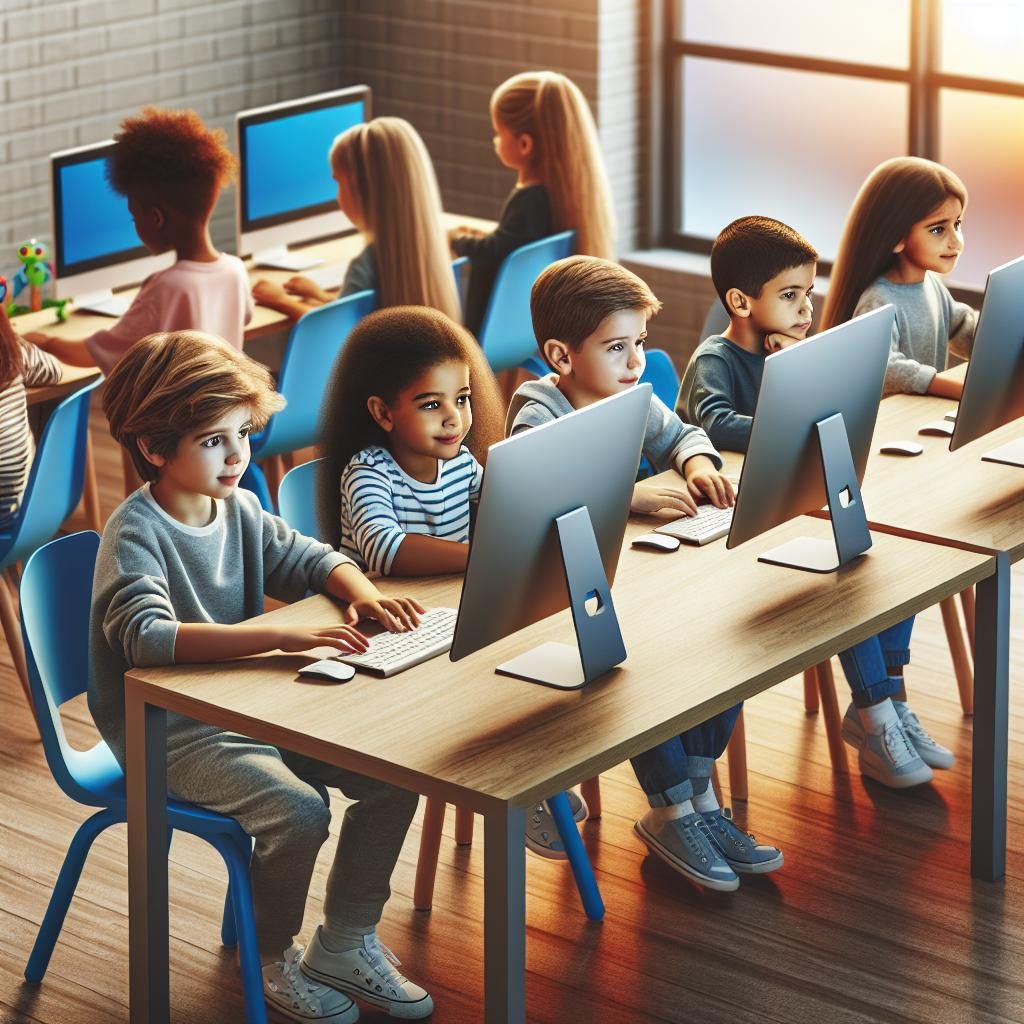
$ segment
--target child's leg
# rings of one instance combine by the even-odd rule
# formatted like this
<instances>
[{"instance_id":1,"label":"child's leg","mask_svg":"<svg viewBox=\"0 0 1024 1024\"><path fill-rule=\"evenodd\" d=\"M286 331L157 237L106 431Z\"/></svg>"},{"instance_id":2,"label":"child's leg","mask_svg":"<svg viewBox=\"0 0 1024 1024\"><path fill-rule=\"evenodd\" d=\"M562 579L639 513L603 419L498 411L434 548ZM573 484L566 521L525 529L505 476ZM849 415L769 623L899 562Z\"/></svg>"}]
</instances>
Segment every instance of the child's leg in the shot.
<instances>
[{"instance_id":1,"label":"child's leg","mask_svg":"<svg viewBox=\"0 0 1024 1024\"><path fill-rule=\"evenodd\" d=\"M693 788L695 809L702 811L710 809L708 798L718 807L710 781L713 765L726 749L743 704L739 704L685 732L680 737L689 757L689 773Z\"/></svg>"}]
</instances>

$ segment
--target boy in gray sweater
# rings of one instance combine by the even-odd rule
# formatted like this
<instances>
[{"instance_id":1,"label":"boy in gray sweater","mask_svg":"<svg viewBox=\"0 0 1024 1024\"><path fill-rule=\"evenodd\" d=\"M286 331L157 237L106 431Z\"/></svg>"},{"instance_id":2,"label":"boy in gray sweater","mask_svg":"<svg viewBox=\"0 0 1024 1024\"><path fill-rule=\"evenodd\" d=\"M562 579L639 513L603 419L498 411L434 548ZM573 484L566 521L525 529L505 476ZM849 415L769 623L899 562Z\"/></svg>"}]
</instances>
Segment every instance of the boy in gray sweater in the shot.
<instances>
[{"instance_id":1,"label":"boy in gray sweater","mask_svg":"<svg viewBox=\"0 0 1024 1024\"><path fill-rule=\"evenodd\" d=\"M89 706L100 732L124 767L123 674L132 667L207 662L281 650L297 652L324 645L343 651L366 649L367 640L355 627L361 617L373 618L395 632L415 627L422 609L413 599L385 599L347 557L290 529L282 520L263 511L254 494L237 487L249 461L249 439L283 403L267 370L213 336L187 331L152 335L135 345L115 366L105 386L104 403L113 437L126 447L145 484L114 511L103 532L94 579L90 634ZM431 996L398 973L375 934L389 892L389 881L418 801L416 794L172 713L168 714L168 789L172 795L235 818L255 842L250 874L267 1003L290 1020L349 1024L359 1017L348 990L404 1018L423 1018L432 1012ZM336 786L355 802L346 812L324 902L324 920L304 953L293 941L300 928L317 852L328 836L330 811L316 786ZM337 627L251 626L244 621L262 613L264 592L284 601L299 600L310 588L349 603Z\"/></svg>"},{"instance_id":2,"label":"boy in gray sweater","mask_svg":"<svg viewBox=\"0 0 1024 1024\"><path fill-rule=\"evenodd\" d=\"M554 263L539 276L531 295L532 324L542 353L553 373L539 380L525 383L515 392L508 416L509 433L515 434L637 385L643 372L647 320L660 309L660 303L643 280L616 264L592 257L576 256ZM761 844L733 824L730 812L721 809L709 780L715 761L725 749L740 710L738 705L630 760L651 807L633 829L651 851L685 877L715 891L732 891L739 887L738 873L769 873L783 865L783 854L775 847ZM702 429L684 423L653 395L643 448L657 472L675 468L685 486L636 484L632 505L633 512L653 512L665 507L695 515L697 498L704 497L720 508L734 504L732 484L721 473L722 460ZM542 806L531 817L546 822L549 812Z\"/></svg>"}]
</instances>

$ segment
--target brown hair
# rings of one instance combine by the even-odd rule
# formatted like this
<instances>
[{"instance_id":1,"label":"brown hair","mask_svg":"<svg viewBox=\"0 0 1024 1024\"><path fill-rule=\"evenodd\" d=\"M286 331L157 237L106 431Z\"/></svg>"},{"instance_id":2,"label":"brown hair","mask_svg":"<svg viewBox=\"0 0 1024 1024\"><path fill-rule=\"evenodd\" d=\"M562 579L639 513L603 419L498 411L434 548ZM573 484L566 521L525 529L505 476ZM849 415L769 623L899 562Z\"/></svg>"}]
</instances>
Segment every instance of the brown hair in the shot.
<instances>
[{"instance_id":1,"label":"brown hair","mask_svg":"<svg viewBox=\"0 0 1024 1024\"><path fill-rule=\"evenodd\" d=\"M367 240L374 244L379 305L429 305L457 320L462 318L443 221L441 200L431 159L418 133L408 121L392 117L380 117L346 130L335 139L329 154L329 162L341 186L354 192Z\"/></svg>"},{"instance_id":2,"label":"brown hair","mask_svg":"<svg viewBox=\"0 0 1024 1024\"><path fill-rule=\"evenodd\" d=\"M710 258L711 277L722 304L726 305L725 295L733 287L753 298L758 298L765 283L783 271L817 261L818 253L798 232L780 221L765 216L748 216L733 221L718 234L713 245Z\"/></svg>"},{"instance_id":3,"label":"brown hair","mask_svg":"<svg viewBox=\"0 0 1024 1024\"><path fill-rule=\"evenodd\" d=\"M237 160L227 147L227 136L223 129L209 129L195 111L166 109L147 106L136 116L123 120L117 133L108 169L110 184L122 195L139 192L158 205L165 204L190 217L207 219L223 186L235 176Z\"/></svg>"},{"instance_id":4,"label":"brown hair","mask_svg":"<svg viewBox=\"0 0 1024 1024\"><path fill-rule=\"evenodd\" d=\"M336 547L340 541L341 496L339 479L352 456L372 445L387 447L387 433L371 418L366 400L375 394L390 403L426 371L444 362L457 361L469 366L473 423L465 442L478 460L484 463L489 445L503 438L504 405L492 372L477 342L467 330L436 309L419 306L399 306L379 310L365 317L348 337L334 366L328 388L321 433L324 457L318 477L317 513L320 539Z\"/></svg>"},{"instance_id":5,"label":"brown hair","mask_svg":"<svg viewBox=\"0 0 1024 1024\"><path fill-rule=\"evenodd\" d=\"M151 453L173 459L182 438L208 425L225 412L242 404L249 408L254 431L262 429L271 415L285 406L284 398L275 391L270 371L214 335L192 330L151 334L134 345L115 365L103 387L103 404L113 438L126 447L138 472L144 480L158 480L160 470L146 459L136 442L144 438Z\"/></svg>"},{"instance_id":6,"label":"brown hair","mask_svg":"<svg viewBox=\"0 0 1024 1024\"><path fill-rule=\"evenodd\" d=\"M572 81L563 75L549 71L520 73L508 79L495 90L491 100L491 111L493 120L516 135L527 134L534 140L532 172L547 189L555 232L575 228L577 252L609 259L614 257L614 218L609 187L592 114L582 93Z\"/></svg>"},{"instance_id":7,"label":"brown hair","mask_svg":"<svg viewBox=\"0 0 1024 1024\"><path fill-rule=\"evenodd\" d=\"M5 315L0 320L0 388L5 387L23 371L24 361L22 345L27 343L23 342Z\"/></svg>"},{"instance_id":8,"label":"brown hair","mask_svg":"<svg viewBox=\"0 0 1024 1024\"><path fill-rule=\"evenodd\" d=\"M648 319L663 307L643 279L615 263L590 256L572 256L553 263L542 272L533 286L531 294L531 311L534 333L541 351L546 340L556 339L578 352L586 338L592 334L609 315L625 310L641 310Z\"/></svg>"},{"instance_id":9,"label":"brown hair","mask_svg":"<svg viewBox=\"0 0 1024 1024\"><path fill-rule=\"evenodd\" d=\"M893 250L908 234L913 225L925 218L949 197L958 198L965 209L967 204L967 190L958 176L940 164L917 157L899 157L883 162L872 171L857 194L846 221L830 280L821 320L821 330L849 321L863 292L877 278L886 272L896 260Z\"/></svg>"}]
</instances>

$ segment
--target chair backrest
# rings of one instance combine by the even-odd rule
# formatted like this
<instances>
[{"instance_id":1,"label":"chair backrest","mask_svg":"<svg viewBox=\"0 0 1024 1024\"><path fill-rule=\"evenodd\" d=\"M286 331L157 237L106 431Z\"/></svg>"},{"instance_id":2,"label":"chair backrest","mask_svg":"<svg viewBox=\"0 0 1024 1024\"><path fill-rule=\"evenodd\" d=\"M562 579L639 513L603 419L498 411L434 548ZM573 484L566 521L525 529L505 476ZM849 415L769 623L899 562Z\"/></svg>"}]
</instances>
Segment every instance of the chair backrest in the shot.
<instances>
[{"instance_id":1,"label":"chair backrest","mask_svg":"<svg viewBox=\"0 0 1024 1024\"><path fill-rule=\"evenodd\" d=\"M710 306L704 321L698 343L711 336L722 334L729 325L730 321L728 313L717 296Z\"/></svg>"},{"instance_id":2,"label":"chair backrest","mask_svg":"<svg viewBox=\"0 0 1024 1024\"><path fill-rule=\"evenodd\" d=\"M61 402L49 417L38 446L20 507L8 531L0 536L0 569L21 560L42 544L52 539L77 506L83 494L90 400L93 390L102 382L100 378L75 392Z\"/></svg>"},{"instance_id":3,"label":"chair backrest","mask_svg":"<svg viewBox=\"0 0 1024 1024\"><path fill-rule=\"evenodd\" d=\"M640 379L640 383L650 383L656 396L670 409L674 409L678 394L680 380L670 356L663 350L653 349L646 352L646 364L644 372Z\"/></svg>"},{"instance_id":4,"label":"chair backrest","mask_svg":"<svg viewBox=\"0 0 1024 1024\"><path fill-rule=\"evenodd\" d=\"M278 378L278 389L288 402L286 408L273 415L264 431L252 439L252 457L261 459L317 444L320 435L321 408L332 369L345 340L360 320L376 308L377 298L375 291L361 291L309 311L292 326Z\"/></svg>"},{"instance_id":5,"label":"chair backrest","mask_svg":"<svg viewBox=\"0 0 1024 1024\"><path fill-rule=\"evenodd\" d=\"M56 539L37 549L26 561L20 587L20 610L28 673L35 713L47 761L57 783L71 798L90 805L101 803L86 782L96 785L97 772L117 780L121 771L103 742L88 751L75 750L67 741L59 713L60 706L87 690L89 678L89 627L93 577L100 537L94 532L82 532Z\"/></svg>"},{"instance_id":6,"label":"chair backrest","mask_svg":"<svg viewBox=\"0 0 1024 1024\"><path fill-rule=\"evenodd\" d=\"M319 537L319 531L316 512L316 476L323 459L317 459L297 466L285 474L280 483L278 491L278 506L280 515L290 527L302 534L315 538Z\"/></svg>"},{"instance_id":7,"label":"chair backrest","mask_svg":"<svg viewBox=\"0 0 1024 1024\"><path fill-rule=\"evenodd\" d=\"M555 261L573 255L577 233L571 229L525 245L515 250L506 257L498 272L481 328L479 340L490 365L495 372L517 366L536 353L537 346L533 330L530 309L530 293L534 283L544 269Z\"/></svg>"}]
</instances>

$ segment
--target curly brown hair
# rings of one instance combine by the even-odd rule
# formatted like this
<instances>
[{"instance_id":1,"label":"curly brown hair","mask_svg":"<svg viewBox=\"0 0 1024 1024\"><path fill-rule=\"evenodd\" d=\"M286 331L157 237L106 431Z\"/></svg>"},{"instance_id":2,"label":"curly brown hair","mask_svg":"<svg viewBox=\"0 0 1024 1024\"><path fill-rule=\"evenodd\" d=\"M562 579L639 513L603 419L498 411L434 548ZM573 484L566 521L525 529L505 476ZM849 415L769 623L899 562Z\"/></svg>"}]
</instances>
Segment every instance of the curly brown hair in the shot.
<instances>
[{"instance_id":1,"label":"curly brown hair","mask_svg":"<svg viewBox=\"0 0 1024 1024\"><path fill-rule=\"evenodd\" d=\"M200 218L208 217L222 188L236 176L237 160L227 146L227 136L224 129L209 129L194 110L175 110L146 106L138 115L122 120L108 167L109 181L119 194L141 193L158 205L164 203L189 216Z\"/></svg>"}]
</instances>

